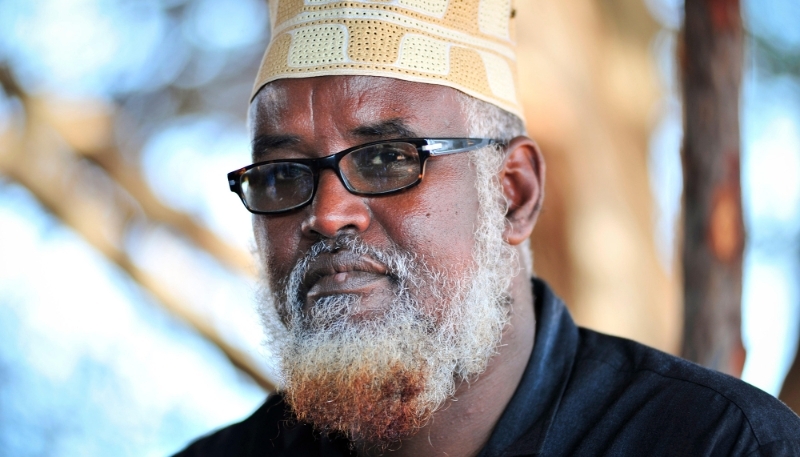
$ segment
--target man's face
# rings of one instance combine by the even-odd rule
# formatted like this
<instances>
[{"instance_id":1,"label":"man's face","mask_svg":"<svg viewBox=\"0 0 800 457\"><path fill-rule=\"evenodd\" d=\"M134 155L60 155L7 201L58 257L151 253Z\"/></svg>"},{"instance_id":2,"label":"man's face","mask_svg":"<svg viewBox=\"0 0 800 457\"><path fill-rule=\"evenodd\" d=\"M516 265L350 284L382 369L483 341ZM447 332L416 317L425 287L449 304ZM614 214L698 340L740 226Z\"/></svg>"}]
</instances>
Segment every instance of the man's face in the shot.
<instances>
[{"instance_id":1,"label":"man's face","mask_svg":"<svg viewBox=\"0 0 800 457\"><path fill-rule=\"evenodd\" d=\"M257 245L272 278L285 278L301 256L319 239L332 238L344 232L357 234L370 246L386 249L394 245L423 257L435 267L460 270L472 266L473 232L478 205L474 182L474 173L465 154L427 161L424 180L417 186L401 193L380 197L364 197L350 194L331 170L322 171L314 202L300 210L286 215L254 218ZM361 77L319 77L276 81L264 89L253 104L252 123L254 143L270 147L254 150L254 161L294 157L301 158L322 157L365 142L400 137L467 137L467 127L452 89L385 78ZM387 278L378 271L355 272L321 278L311 292L315 295L346 292L361 294L364 308L379 310L386 305L380 291L387 288Z\"/></svg>"},{"instance_id":2,"label":"man's face","mask_svg":"<svg viewBox=\"0 0 800 457\"><path fill-rule=\"evenodd\" d=\"M501 236L503 215L497 193L476 191L476 166L467 153L428 160L422 183L401 193L370 198L349 193L331 170L322 171L314 200L307 206L286 214L254 217L255 240L268 278L266 300L277 308L289 332L283 351L287 398L300 419L309 420L322 429L343 431L356 440L387 443L402 438L421 426L453 391L457 376L466 377L482 372L498 341L508 313L504 279L511 275L498 264L508 259ZM369 141L409 137L467 137L469 131L454 89L376 77L323 77L275 81L261 91L251 107L254 160L322 157Z\"/></svg>"}]
</instances>

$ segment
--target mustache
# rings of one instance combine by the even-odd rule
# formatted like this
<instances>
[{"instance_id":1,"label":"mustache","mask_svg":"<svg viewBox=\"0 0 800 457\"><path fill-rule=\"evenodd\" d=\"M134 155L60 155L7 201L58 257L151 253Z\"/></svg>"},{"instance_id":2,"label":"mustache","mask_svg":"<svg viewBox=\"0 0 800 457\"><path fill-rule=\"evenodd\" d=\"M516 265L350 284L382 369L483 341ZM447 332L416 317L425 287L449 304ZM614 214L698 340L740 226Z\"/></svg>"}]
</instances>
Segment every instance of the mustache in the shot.
<instances>
[{"instance_id":1,"label":"mustache","mask_svg":"<svg viewBox=\"0 0 800 457\"><path fill-rule=\"evenodd\" d=\"M309 289L321 275L343 271L362 270L386 275L395 286L405 291L409 284L415 284L417 281L412 273L417 269L417 256L394 245L387 248L377 248L366 243L360 236L353 234L343 234L333 238L320 240L310 247L306 253L297 262L284 282L283 294L290 313L300 308Z\"/></svg>"}]
</instances>

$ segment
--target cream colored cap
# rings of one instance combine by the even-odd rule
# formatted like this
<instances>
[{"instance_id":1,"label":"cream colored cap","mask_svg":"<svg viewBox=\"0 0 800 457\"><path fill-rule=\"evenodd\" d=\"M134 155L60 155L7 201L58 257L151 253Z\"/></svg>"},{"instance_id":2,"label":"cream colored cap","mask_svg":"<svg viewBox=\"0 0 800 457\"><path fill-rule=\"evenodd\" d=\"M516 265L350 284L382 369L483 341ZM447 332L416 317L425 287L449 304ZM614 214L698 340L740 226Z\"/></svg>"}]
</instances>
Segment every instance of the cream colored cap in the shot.
<instances>
[{"instance_id":1,"label":"cream colored cap","mask_svg":"<svg viewBox=\"0 0 800 457\"><path fill-rule=\"evenodd\" d=\"M263 58L253 90L252 97L266 84L277 79L337 75L360 75L381 76L451 87L498 106L522 118L522 110L517 98L516 81L516 58L514 48L514 12L511 0L362 0L352 1L316 0L270 0L270 11L272 38Z\"/></svg>"}]
</instances>

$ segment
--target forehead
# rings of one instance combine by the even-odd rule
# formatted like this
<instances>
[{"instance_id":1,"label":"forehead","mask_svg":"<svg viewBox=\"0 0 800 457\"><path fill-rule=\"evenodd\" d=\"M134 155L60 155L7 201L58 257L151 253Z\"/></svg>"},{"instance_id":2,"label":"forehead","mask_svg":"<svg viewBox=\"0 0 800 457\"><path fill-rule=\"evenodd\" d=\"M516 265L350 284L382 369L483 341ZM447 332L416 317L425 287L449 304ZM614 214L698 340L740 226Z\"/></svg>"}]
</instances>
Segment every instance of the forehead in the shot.
<instances>
[{"instance_id":1,"label":"forehead","mask_svg":"<svg viewBox=\"0 0 800 457\"><path fill-rule=\"evenodd\" d=\"M389 120L399 120L418 136L466 136L468 131L457 90L448 87L400 80L391 78L364 76L327 76L320 77L277 80L267 85L257 95L250 106L251 136L267 133L293 134L302 137L327 137L332 135L345 136L354 129L367 125L372 125Z\"/></svg>"}]
</instances>

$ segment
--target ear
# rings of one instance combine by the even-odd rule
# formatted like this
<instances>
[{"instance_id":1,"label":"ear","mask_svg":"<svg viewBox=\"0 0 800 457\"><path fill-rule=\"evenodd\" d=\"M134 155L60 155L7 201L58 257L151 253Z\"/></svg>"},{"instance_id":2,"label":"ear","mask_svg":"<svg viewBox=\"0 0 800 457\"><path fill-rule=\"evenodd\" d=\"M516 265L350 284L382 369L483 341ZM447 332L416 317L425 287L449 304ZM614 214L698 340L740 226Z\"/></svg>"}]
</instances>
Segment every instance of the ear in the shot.
<instances>
[{"instance_id":1,"label":"ear","mask_svg":"<svg viewBox=\"0 0 800 457\"><path fill-rule=\"evenodd\" d=\"M520 136L511 140L506 148L506 158L500 174L501 183L505 197L508 203L508 210L506 216L507 223L503 235L505 240L512 245L517 245L521 243L531 235L540 211L544 195L545 166L543 158L538 145L528 137Z\"/></svg>"}]
</instances>

